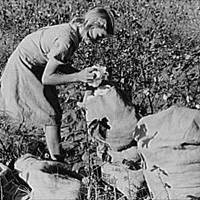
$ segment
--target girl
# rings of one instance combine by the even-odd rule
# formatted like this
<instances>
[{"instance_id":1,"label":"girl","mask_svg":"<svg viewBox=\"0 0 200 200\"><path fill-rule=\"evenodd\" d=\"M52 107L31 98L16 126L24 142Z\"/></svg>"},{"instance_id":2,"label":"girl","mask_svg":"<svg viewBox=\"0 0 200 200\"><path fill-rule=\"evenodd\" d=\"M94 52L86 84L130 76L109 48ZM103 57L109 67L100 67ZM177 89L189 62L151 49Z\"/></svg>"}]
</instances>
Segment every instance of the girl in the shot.
<instances>
[{"instance_id":1,"label":"girl","mask_svg":"<svg viewBox=\"0 0 200 200\"><path fill-rule=\"evenodd\" d=\"M78 71L66 64L71 57L81 41L88 43L91 42L93 43L100 39L113 34L114 30L114 20L111 12L101 7L96 7L86 13L83 19L73 20L68 23L45 27L34 32L24 38L9 58L1 79L1 90L3 101L4 111L14 120L20 124L25 124L29 126L42 126L44 127L47 146L52 160L61 160L60 136L61 114L61 109L59 104L55 86L66 83L79 81L88 83L93 81L94 77L92 72L94 68L86 68L81 71Z\"/></svg>"}]
</instances>

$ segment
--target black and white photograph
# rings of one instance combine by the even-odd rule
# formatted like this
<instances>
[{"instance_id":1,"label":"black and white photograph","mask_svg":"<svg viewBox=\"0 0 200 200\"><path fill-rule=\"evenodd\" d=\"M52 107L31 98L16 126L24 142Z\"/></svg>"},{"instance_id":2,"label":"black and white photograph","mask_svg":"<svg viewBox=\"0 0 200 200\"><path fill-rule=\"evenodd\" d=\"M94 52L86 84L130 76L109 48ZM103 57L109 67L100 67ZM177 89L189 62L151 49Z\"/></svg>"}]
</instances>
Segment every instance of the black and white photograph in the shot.
<instances>
[{"instance_id":1,"label":"black and white photograph","mask_svg":"<svg viewBox=\"0 0 200 200\"><path fill-rule=\"evenodd\" d=\"M0 0L0 200L200 200L200 0Z\"/></svg>"}]
</instances>

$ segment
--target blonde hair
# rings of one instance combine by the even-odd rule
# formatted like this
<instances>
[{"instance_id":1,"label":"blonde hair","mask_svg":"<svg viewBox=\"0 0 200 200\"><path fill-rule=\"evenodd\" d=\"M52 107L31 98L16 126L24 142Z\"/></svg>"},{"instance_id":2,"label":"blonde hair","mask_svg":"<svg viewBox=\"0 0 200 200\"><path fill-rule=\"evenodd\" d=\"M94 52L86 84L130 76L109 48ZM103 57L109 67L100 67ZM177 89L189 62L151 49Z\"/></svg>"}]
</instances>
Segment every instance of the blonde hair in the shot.
<instances>
[{"instance_id":1,"label":"blonde hair","mask_svg":"<svg viewBox=\"0 0 200 200\"><path fill-rule=\"evenodd\" d=\"M106 29L107 34L114 34L114 17L111 11L108 10L102 7L97 7L90 10L85 14L84 19L84 24L86 28L86 29L93 26L102 27Z\"/></svg>"}]
</instances>

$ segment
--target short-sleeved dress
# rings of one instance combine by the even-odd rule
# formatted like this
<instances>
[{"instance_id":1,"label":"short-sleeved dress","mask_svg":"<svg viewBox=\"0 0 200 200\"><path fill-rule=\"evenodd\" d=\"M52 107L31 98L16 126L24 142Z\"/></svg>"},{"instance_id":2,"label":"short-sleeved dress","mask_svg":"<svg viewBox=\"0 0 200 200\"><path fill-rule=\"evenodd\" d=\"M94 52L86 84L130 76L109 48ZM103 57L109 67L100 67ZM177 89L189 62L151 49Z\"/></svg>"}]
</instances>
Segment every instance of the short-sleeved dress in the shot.
<instances>
[{"instance_id":1,"label":"short-sleeved dress","mask_svg":"<svg viewBox=\"0 0 200 200\"><path fill-rule=\"evenodd\" d=\"M52 56L64 67L67 60L78 47L80 41L79 40L77 29L70 23L46 27L45 27L25 37L18 46L9 58L1 78L1 97L2 102L1 104L2 110L16 122L20 124L32 125L33 126L57 125L61 123L61 109L59 103L55 86L43 85L41 81L43 72L48 61Z\"/></svg>"}]
</instances>

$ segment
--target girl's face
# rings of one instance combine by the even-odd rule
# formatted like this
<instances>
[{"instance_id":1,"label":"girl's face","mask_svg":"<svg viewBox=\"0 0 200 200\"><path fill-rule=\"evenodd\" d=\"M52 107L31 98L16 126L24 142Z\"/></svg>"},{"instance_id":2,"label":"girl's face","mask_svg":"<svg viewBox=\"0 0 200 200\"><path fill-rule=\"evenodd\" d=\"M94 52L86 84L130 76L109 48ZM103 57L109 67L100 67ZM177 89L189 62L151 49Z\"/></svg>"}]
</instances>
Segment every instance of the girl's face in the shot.
<instances>
[{"instance_id":1,"label":"girl's face","mask_svg":"<svg viewBox=\"0 0 200 200\"><path fill-rule=\"evenodd\" d=\"M92 40L92 41L96 42L96 41L105 37L106 37L107 33L105 29L104 28L94 27L96 28L91 28L89 31L90 37Z\"/></svg>"},{"instance_id":2,"label":"girl's face","mask_svg":"<svg viewBox=\"0 0 200 200\"><path fill-rule=\"evenodd\" d=\"M107 33L105 29L100 27L90 27L85 35L85 37L83 37L83 39L86 43L87 44L91 42L94 43L103 38L107 36Z\"/></svg>"}]
</instances>

